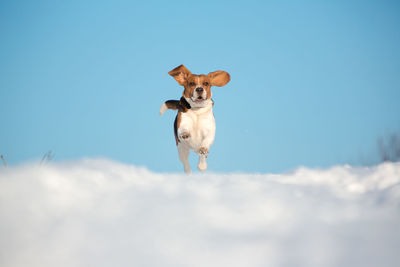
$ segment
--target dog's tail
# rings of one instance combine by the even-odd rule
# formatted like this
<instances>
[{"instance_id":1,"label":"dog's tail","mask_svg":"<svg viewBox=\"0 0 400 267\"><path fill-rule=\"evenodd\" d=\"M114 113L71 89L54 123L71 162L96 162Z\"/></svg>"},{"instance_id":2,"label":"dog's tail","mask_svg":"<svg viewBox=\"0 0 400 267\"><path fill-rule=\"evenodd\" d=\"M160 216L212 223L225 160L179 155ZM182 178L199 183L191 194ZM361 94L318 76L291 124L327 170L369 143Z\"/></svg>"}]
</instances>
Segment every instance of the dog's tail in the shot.
<instances>
[{"instance_id":1,"label":"dog's tail","mask_svg":"<svg viewBox=\"0 0 400 267\"><path fill-rule=\"evenodd\" d=\"M169 100L165 102L161 105L160 110L160 115L161 115L168 109L176 110L180 108L179 107L180 101L178 100Z\"/></svg>"}]
</instances>

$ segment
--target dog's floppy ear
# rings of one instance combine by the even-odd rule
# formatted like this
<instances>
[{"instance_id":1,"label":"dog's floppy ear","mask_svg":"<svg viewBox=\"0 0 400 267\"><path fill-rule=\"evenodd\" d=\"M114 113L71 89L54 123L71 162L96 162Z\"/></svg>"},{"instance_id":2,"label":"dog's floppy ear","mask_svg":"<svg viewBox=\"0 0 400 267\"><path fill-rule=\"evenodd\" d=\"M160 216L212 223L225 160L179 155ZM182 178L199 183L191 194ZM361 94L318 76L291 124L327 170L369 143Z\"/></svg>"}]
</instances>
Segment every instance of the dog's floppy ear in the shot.
<instances>
[{"instance_id":1,"label":"dog's floppy ear","mask_svg":"<svg viewBox=\"0 0 400 267\"><path fill-rule=\"evenodd\" d=\"M210 77L212 87L213 86L218 86L220 87L226 85L230 80L230 76L227 72L223 71L216 71L208 74L209 78Z\"/></svg>"},{"instance_id":2,"label":"dog's floppy ear","mask_svg":"<svg viewBox=\"0 0 400 267\"><path fill-rule=\"evenodd\" d=\"M176 81L181 85L185 85L185 82L187 78L191 75L191 72L183 65L181 65L177 67L169 72L168 74L175 78Z\"/></svg>"}]
</instances>

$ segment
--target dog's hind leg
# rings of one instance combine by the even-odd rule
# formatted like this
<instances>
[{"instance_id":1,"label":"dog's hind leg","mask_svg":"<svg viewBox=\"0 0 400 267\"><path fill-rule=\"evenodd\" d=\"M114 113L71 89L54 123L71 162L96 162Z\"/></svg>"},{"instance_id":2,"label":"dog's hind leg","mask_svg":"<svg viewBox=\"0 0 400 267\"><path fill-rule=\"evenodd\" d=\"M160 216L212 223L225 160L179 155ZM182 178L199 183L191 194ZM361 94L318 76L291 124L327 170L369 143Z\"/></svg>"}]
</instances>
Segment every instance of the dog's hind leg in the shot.
<instances>
[{"instance_id":1,"label":"dog's hind leg","mask_svg":"<svg viewBox=\"0 0 400 267\"><path fill-rule=\"evenodd\" d=\"M206 156L199 156L198 170L202 172L204 172L207 168Z\"/></svg>"},{"instance_id":2,"label":"dog's hind leg","mask_svg":"<svg viewBox=\"0 0 400 267\"><path fill-rule=\"evenodd\" d=\"M204 148L201 148L198 153L199 155L199 157L198 170L204 172L207 168L207 163L206 161L208 153L208 149Z\"/></svg>"},{"instance_id":3,"label":"dog's hind leg","mask_svg":"<svg viewBox=\"0 0 400 267\"><path fill-rule=\"evenodd\" d=\"M188 148L180 142L179 142L177 146L179 157L180 161L182 162L184 166L184 170L186 174L190 174L191 172L191 168L188 160L189 158L189 154L190 152Z\"/></svg>"}]
</instances>

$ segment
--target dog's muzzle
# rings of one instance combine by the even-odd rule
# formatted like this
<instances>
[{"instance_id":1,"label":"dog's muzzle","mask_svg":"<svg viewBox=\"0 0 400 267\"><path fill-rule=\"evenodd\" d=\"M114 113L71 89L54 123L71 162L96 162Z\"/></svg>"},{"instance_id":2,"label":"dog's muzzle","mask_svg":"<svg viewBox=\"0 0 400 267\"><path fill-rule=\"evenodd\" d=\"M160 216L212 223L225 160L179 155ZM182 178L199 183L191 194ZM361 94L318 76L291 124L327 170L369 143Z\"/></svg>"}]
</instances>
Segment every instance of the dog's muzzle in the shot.
<instances>
[{"instance_id":1,"label":"dog's muzzle","mask_svg":"<svg viewBox=\"0 0 400 267\"><path fill-rule=\"evenodd\" d=\"M204 88L200 87L197 87L195 90L193 97L193 100L196 101L201 101L206 99L206 96Z\"/></svg>"}]
</instances>

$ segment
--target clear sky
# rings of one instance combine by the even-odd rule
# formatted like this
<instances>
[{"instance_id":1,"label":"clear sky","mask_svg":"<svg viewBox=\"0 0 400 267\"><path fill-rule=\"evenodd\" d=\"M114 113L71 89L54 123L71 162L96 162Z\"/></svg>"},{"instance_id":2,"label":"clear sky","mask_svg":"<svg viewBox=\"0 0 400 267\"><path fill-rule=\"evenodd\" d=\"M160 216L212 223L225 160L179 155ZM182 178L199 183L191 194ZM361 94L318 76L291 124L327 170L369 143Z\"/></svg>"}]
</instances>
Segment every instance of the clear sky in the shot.
<instances>
[{"instance_id":1,"label":"clear sky","mask_svg":"<svg viewBox=\"0 0 400 267\"><path fill-rule=\"evenodd\" d=\"M39 160L49 150L53 151L55 161L77 159L85 157L103 157L145 167L158 172L177 172L183 169L178 160L172 126L175 112L169 110L160 118L157 111L164 100L180 98L183 90L167 72L182 63L196 75L222 69L231 74L231 82L224 87L213 89L217 127L216 139L209 156L209 170L217 172L284 172L300 166L323 167L339 164L369 164L377 161L377 138L400 130L400 4L396 1L242 1L81 1L0 1L0 151L10 165Z\"/></svg>"}]
</instances>

